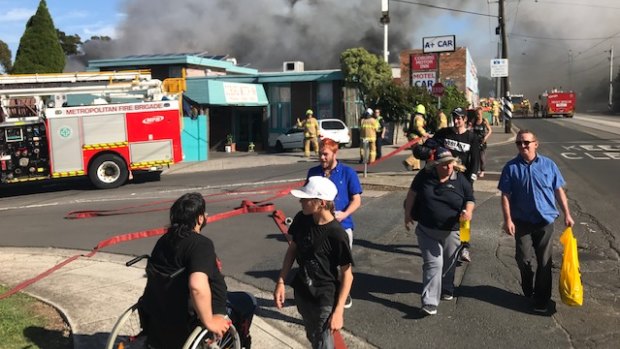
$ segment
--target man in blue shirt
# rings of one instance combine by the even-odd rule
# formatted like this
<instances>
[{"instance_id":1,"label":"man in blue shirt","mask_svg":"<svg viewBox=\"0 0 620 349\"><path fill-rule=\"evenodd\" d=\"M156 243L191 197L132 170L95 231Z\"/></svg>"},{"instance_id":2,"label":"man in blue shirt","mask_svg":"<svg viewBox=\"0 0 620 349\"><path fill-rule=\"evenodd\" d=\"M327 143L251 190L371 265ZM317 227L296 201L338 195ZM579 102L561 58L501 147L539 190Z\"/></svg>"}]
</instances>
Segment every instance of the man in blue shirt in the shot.
<instances>
[{"instance_id":1,"label":"man in blue shirt","mask_svg":"<svg viewBox=\"0 0 620 349\"><path fill-rule=\"evenodd\" d=\"M307 174L307 178L314 176L321 176L329 178L336 186L338 190L337 196L334 201L335 209L335 217L340 223L345 230L349 238L349 245L352 249L354 223L351 215L361 206L361 198L362 188L357 174L355 170L337 161L336 156L338 149L338 143L328 138L324 138L320 143L319 148L319 157L320 165L310 168ZM352 303L350 296L349 296L344 308L350 308Z\"/></svg>"},{"instance_id":2,"label":"man in blue shirt","mask_svg":"<svg viewBox=\"0 0 620 349\"><path fill-rule=\"evenodd\" d=\"M504 166L497 188L502 192L501 200L505 232L516 238L516 252L515 256L521 275L521 284L523 292L526 297L533 297L534 303L534 311L541 313L547 313L551 297L552 281L552 247L551 238L553 234L553 224L559 213L556 207L556 198L564 215L564 222L567 227L575 224L571 216L566 195L563 187L565 182L557 166L551 159L537 154L538 143L535 134L529 130L519 130L515 142L520 154ZM535 273L532 266L535 258L537 266Z\"/></svg>"}]
</instances>

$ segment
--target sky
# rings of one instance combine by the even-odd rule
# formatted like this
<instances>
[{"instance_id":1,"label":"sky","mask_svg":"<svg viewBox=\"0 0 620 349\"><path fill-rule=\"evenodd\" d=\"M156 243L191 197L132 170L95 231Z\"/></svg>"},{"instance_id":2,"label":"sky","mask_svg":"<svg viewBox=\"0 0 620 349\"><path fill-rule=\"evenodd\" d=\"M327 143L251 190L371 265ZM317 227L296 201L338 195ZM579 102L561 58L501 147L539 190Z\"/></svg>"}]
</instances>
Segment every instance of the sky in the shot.
<instances>
[{"instance_id":1,"label":"sky","mask_svg":"<svg viewBox=\"0 0 620 349\"><path fill-rule=\"evenodd\" d=\"M381 0L110 0L103 1L75 0L47 0L48 7L57 28L68 34L78 34L84 40L93 35L107 35L114 39L109 43L97 43L84 47L85 55L72 63L76 70L89 59L121 57L132 54L199 52L236 57L240 65L263 70L281 69L283 61L296 60L304 61L306 69L338 68L339 53L350 47L361 47L383 56L383 26L379 24ZM620 0L505 0L506 27L510 70L511 92L534 95L553 87L578 90L588 85L603 83L609 79L609 59L611 47L615 44L616 56L620 55ZM496 0L389 0L391 22L389 28L390 63L398 64L398 53L403 50L422 47L422 37L455 35L457 46L467 46L481 76L490 76L490 60L497 56L499 36L494 34L497 23L498 5ZM39 0L0 0L0 39L6 42L15 54L27 20L36 10Z\"/></svg>"}]
</instances>

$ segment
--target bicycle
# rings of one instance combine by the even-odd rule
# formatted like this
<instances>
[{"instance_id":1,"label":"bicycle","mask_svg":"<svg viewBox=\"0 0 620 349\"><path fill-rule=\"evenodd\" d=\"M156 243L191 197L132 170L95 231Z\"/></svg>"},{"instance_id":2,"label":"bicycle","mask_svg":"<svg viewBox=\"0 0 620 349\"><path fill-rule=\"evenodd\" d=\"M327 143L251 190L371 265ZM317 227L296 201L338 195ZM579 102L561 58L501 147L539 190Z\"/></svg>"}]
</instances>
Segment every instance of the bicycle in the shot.
<instances>
[{"instance_id":1,"label":"bicycle","mask_svg":"<svg viewBox=\"0 0 620 349\"><path fill-rule=\"evenodd\" d=\"M249 330L256 305L256 301L252 295L244 292L232 292L227 296L231 299L227 302L227 311L233 323L225 334L220 338L215 338L212 333L201 325L196 326L186 340L182 348L187 349L250 349L251 341ZM147 334L143 326L144 320L140 313L140 300L126 310L117 320L111 331L106 344L106 349L148 349L147 342ZM141 255L125 263L128 267L143 259L148 259L149 255ZM165 277L172 279L183 272L184 267ZM245 303L238 306L233 305L235 301L239 303ZM241 336L236 326L240 326ZM239 309L246 307L245 312Z\"/></svg>"}]
</instances>

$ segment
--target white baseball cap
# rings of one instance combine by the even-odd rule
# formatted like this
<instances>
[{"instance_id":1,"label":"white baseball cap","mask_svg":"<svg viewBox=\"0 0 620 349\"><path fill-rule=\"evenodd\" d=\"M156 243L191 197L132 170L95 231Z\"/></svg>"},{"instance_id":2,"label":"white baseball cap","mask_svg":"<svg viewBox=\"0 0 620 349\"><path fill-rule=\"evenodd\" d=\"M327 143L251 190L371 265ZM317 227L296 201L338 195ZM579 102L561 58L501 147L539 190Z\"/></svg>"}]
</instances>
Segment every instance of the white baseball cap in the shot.
<instances>
[{"instance_id":1,"label":"white baseball cap","mask_svg":"<svg viewBox=\"0 0 620 349\"><path fill-rule=\"evenodd\" d=\"M291 194L295 197L299 198L312 199L318 199L330 201L334 200L337 194L337 188L335 184L329 179L325 177L318 176L314 176L309 178L307 183L302 188L296 189L291 190Z\"/></svg>"}]
</instances>

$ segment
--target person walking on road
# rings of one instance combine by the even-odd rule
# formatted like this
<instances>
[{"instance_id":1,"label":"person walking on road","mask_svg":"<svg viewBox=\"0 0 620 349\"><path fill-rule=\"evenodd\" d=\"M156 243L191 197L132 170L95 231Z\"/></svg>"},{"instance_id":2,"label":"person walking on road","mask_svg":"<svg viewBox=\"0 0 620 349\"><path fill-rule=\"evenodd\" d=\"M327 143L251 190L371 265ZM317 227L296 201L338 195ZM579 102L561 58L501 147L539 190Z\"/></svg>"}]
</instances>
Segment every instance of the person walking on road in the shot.
<instances>
[{"instance_id":1,"label":"person walking on road","mask_svg":"<svg viewBox=\"0 0 620 349\"><path fill-rule=\"evenodd\" d=\"M360 151L360 159L362 164L367 159L368 163L372 163L376 160L377 152L376 144L377 138L377 134L379 127L378 121L375 119L373 110L370 108L368 108L365 113L364 117L361 121L360 126L360 136L361 140ZM368 142L368 146L364 145ZM368 154L365 152L368 151Z\"/></svg>"},{"instance_id":2,"label":"person walking on road","mask_svg":"<svg viewBox=\"0 0 620 349\"><path fill-rule=\"evenodd\" d=\"M459 233L460 220L471 220L475 204L472 185L461 172L462 166L457 164L457 160L447 148L436 148L435 159L427 163L425 170L419 172L413 179L405 201L404 210L404 221L405 227L408 231L415 220L417 224L415 231L423 259L423 288L421 297L422 303L421 312L430 315L436 314L440 300L452 300L454 296L454 285L455 265L460 244Z\"/></svg>"},{"instance_id":3,"label":"person walking on road","mask_svg":"<svg viewBox=\"0 0 620 349\"><path fill-rule=\"evenodd\" d=\"M407 137L409 141L410 141L416 138L420 139L417 144L413 145L412 149L418 144L423 144L425 140L429 138L430 136L426 129L426 123L425 119L426 109L423 104L418 104L415 109L415 111L411 120L409 123L409 128L407 133ZM403 164L408 171L416 171L420 169L420 160L418 159L412 154L407 159L403 160Z\"/></svg>"},{"instance_id":4,"label":"person walking on road","mask_svg":"<svg viewBox=\"0 0 620 349\"><path fill-rule=\"evenodd\" d=\"M556 205L556 199L563 213L565 226L572 227L574 222L569 209L567 197L563 188L565 181L557 165L550 159L537 153L538 143L537 137L531 130L519 130L515 139L519 154L504 165L497 188L501 191L501 204L504 220L504 231L515 238L516 242L515 258L521 274L521 285L524 296L533 298L533 311L546 314L549 309L552 286L552 238L555 220L559 215ZM534 271L534 262L536 262L536 270Z\"/></svg>"},{"instance_id":5,"label":"person walking on road","mask_svg":"<svg viewBox=\"0 0 620 349\"><path fill-rule=\"evenodd\" d=\"M335 209L335 217L341 224L348 236L351 250L353 243L354 222L352 217L353 213L357 211L361 205L362 201L361 197L362 189L358 175L354 169L341 163L337 159L338 143L328 138L324 138L320 143L320 155L319 157L320 165L310 168L307 174L307 180L313 176L322 176L330 179L336 185L338 192L334 201ZM352 307L352 298L349 296L345 305L346 309Z\"/></svg>"},{"instance_id":6,"label":"person walking on road","mask_svg":"<svg viewBox=\"0 0 620 349\"><path fill-rule=\"evenodd\" d=\"M294 218L288 232L292 236L292 240L286 252L280 273L273 294L275 303L278 309L282 309L285 298L285 281L295 259L299 267L292 284L296 306L303 319L306 335L313 349L334 349L333 332L342 328L344 323L344 311L346 299L350 291L353 279L352 266L353 262L346 233L334 216L334 200L337 194L336 185L328 179L320 176L312 176L302 188L290 191L292 195L300 199L302 210Z\"/></svg>"},{"instance_id":7,"label":"person walking on road","mask_svg":"<svg viewBox=\"0 0 620 349\"><path fill-rule=\"evenodd\" d=\"M454 109L451 113L454 126L442 129L436 132L432 139L451 151L453 155L459 159L461 164L465 166L464 175L469 180L472 185L477 178L477 174L479 170L480 143L477 136L471 131L467 129L465 118L465 113L463 109L459 107ZM464 241L460 258L464 261L471 262L470 245L470 241Z\"/></svg>"},{"instance_id":8,"label":"person walking on road","mask_svg":"<svg viewBox=\"0 0 620 349\"><path fill-rule=\"evenodd\" d=\"M478 177L483 179L485 169L486 161L486 157L487 141L492 133L492 129L487 119L483 117L483 108L479 106L476 110L476 117L473 121L471 125L471 129L476 136L478 137L479 141L479 166Z\"/></svg>"},{"instance_id":9,"label":"person walking on road","mask_svg":"<svg viewBox=\"0 0 620 349\"><path fill-rule=\"evenodd\" d=\"M308 109L306 112L306 118L303 120L297 119L297 128L303 128L304 132L304 155L306 158L310 157L310 149L311 143L313 149L318 156L319 148L318 143L319 131L319 127L318 120L314 118L312 109Z\"/></svg>"},{"instance_id":10,"label":"person walking on road","mask_svg":"<svg viewBox=\"0 0 620 349\"><path fill-rule=\"evenodd\" d=\"M381 158L382 156L382 146L383 140L385 137L386 130L385 125L385 121L383 117L379 108L375 108L374 112L374 116L377 121L378 127L376 134L376 158L377 160Z\"/></svg>"},{"instance_id":11,"label":"person walking on road","mask_svg":"<svg viewBox=\"0 0 620 349\"><path fill-rule=\"evenodd\" d=\"M164 235L160 237L152 251L146 268L147 282L139 307L141 319L147 335L147 341L150 348L180 348L199 321L210 331L220 337L229 329L231 322L226 314L227 286L221 271L221 264L216 255L213 241L200 233L206 224L205 203L203 196L198 193L187 193L176 200L170 209L170 226ZM182 269L186 269L173 279L168 276Z\"/></svg>"}]
</instances>

